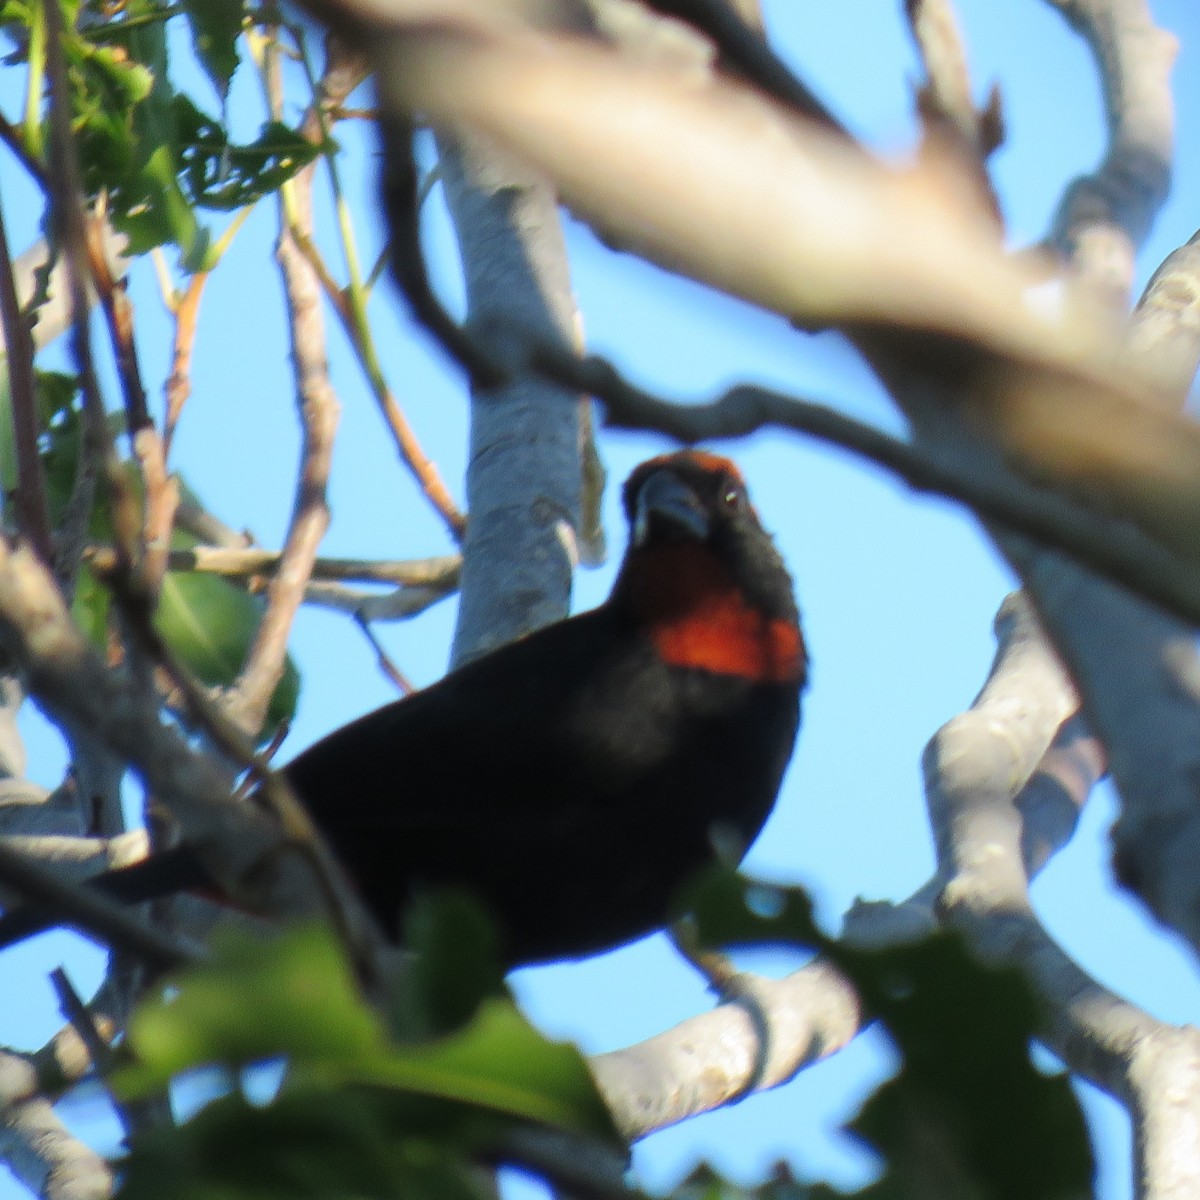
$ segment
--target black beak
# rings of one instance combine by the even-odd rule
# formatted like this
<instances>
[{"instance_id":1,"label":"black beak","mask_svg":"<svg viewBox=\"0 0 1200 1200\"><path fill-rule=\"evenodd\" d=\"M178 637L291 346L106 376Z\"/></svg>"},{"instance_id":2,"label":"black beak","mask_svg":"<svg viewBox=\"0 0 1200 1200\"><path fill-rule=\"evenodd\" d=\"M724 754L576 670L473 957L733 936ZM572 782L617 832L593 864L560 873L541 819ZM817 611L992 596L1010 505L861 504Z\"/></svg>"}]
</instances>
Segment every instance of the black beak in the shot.
<instances>
[{"instance_id":1,"label":"black beak","mask_svg":"<svg viewBox=\"0 0 1200 1200\"><path fill-rule=\"evenodd\" d=\"M654 534L664 534L668 537L705 540L711 530L708 514L693 490L673 470L663 469L654 472L645 479L637 493L632 533L632 545L641 546Z\"/></svg>"}]
</instances>

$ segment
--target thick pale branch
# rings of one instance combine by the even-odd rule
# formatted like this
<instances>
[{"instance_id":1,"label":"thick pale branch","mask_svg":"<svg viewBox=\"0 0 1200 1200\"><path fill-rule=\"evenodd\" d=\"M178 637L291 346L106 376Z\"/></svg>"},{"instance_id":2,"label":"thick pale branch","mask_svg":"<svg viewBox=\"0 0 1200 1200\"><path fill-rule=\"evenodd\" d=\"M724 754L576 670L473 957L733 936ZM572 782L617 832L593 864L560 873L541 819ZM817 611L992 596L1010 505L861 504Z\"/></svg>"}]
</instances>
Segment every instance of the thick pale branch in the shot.
<instances>
[{"instance_id":1,"label":"thick pale branch","mask_svg":"<svg viewBox=\"0 0 1200 1200\"><path fill-rule=\"evenodd\" d=\"M55 1113L50 1102L40 1094L37 1071L28 1057L0 1050L0 1149L6 1164L31 1191L47 1200L109 1200L116 1183L112 1170L102 1157L69 1132Z\"/></svg>"},{"instance_id":2,"label":"thick pale branch","mask_svg":"<svg viewBox=\"0 0 1200 1200\"><path fill-rule=\"evenodd\" d=\"M1171 180L1175 117L1168 76L1178 51L1175 37L1155 25L1147 0L1048 0L1089 44L1099 66L1108 126L1108 144L1105 159L1094 173L1076 178L1063 195L1049 239L1081 276L1119 311L1126 306L1133 277L1135 256L1168 192Z\"/></svg>"},{"instance_id":3,"label":"thick pale branch","mask_svg":"<svg viewBox=\"0 0 1200 1200\"><path fill-rule=\"evenodd\" d=\"M941 916L964 932L986 958L1022 967L1041 999L1046 1044L1072 1069L1126 1103L1137 1120L1155 1129L1139 1179L1140 1195L1156 1198L1195 1193L1200 1184L1200 1162L1193 1153L1164 1154L1165 1146L1195 1146L1200 1140L1200 1031L1168 1027L1106 989L1081 970L1044 931L1028 905L1026 860L1030 849L1018 795L1036 762L1044 761L1055 720L1073 711L1077 701L1061 667L1048 651L1026 607L1009 604L997 618L998 652L988 682L970 709L938 732L925 751L926 789L943 887L938 906Z\"/></svg>"},{"instance_id":4,"label":"thick pale branch","mask_svg":"<svg viewBox=\"0 0 1200 1200\"><path fill-rule=\"evenodd\" d=\"M1130 336L1131 354L1154 384L1154 393L1168 407L1182 409L1200 363L1200 233L1196 233L1189 242L1168 256L1152 277L1139 303Z\"/></svg>"},{"instance_id":5,"label":"thick pale branch","mask_svg":"<svg viewBox=\"0 0 1200 1200\"><path fill-rule=\"evenodd\" d=\"M568 609L580 517L581 472L580 461L582 399L543 379L525 376L491 389L473 388L467 485L469 522L465 544L460 606L451 658L456 664L564 616ZM576 317L556 199L549 182L482 139L466 135L439 139L443 184L461 250L468 300L468 328L473 334L503 329L510 318L535 331L539 339L570 350Z\"/></svg>"},{"instance_id":6,"label":"thick pale branch","mask_svg":"<svg viewBox=\"0 0 1200 1200\"><path fill-rule=\"evenodd\" d=\"M553 181L567 201L605 236L662 264L806 323L834 323L850 331L895 391L936 391L936 401L904 403L914 420L944 425L947 414L983 433L1022 476L1072 492L1105 513L1128 518L1183 555L1197 555L1194 533L1200 509L1200 427L1156 404L1091 302L1070 303L1051 320L1026 300L1034 278L1003 252L993 217L964 182L958 158L926 154L915 168L893 169L848 149L837 140L788 120L759 95L717 79L698 86L693 75L627 61L616 51L583 39L528 30L498 33L481 26L469 32L411 30L373 43L387 110L418 109L445 123L464 123ZM477 325L474 332L500 358L503 336Z\"/></svg>"},{"instance_id":7,"label":"thick pale branch","mask_svg":"<svg viewBox=\"0 0 1200 1200\"><path fill-rule=\"evenodd\" d=\"M736 1001L722 1005L638 1045L592 1058L590 1065L619 1130L631 1140L743 1097L748 1091L778 1086L806 1065L836 1053L859 1032L861 1018L857 996L850 984L830 965L818 961L782 980L756 979L746 985L754 1003Z\"/></svg>"}]
</instances>

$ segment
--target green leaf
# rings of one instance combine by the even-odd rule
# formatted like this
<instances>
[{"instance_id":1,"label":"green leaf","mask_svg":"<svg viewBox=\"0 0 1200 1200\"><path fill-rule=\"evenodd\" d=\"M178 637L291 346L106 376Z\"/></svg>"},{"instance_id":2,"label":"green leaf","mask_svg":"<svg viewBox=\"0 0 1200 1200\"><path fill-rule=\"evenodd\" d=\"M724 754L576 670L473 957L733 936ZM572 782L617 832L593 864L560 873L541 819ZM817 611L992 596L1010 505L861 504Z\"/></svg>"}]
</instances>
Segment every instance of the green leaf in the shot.
<instances>
[{"instance_id":1,"label":"green leaf","mask_svg":"<svg viewBox=\"0 0 1200 1200\"><path fill-rule=\"evenodd\" d=\"M945 933L915 945L844 957L838 964L850 971L866 1005L883 1020L904 1057L904 1069L867 1102L852 1128L884 1154L901 1195L963 1200L1005 1200L1014 1196L1043 1200L1090 1195L1093 1164L1084 1121L1066 1075L1045 1076L1032 1065L1027 1048L1038 1029L1038 1007L1027 982L1015 971L981 965L956 934Z\"/></svg>"},{"instance_id":2,"label":"green leaf","mask_svg":"<svg viewBox=\"0 0 1200 1200\"><path fill-rule=\"evenodd\" d=\"M175 101L175 116L180 134L181 167L189 196L196 205L219 210L231 210L243 207L274 192L326 149L279 122L266 123L255 142L243 145L230 143L222 123L204 113L186 96L178 95Z\"/></svg>"},{"instance_id":3,"label":"green leaf","mask_svg":"<svg viewBox=\"0 0 1200 1200\"><path fill-rule=\"evenodd\" d=\"M244 0L184 0L184 7L192 33L194 51L203 65L223 103L227 96L231 80L239 62L236 43L241 31L244 12Z\"/></svg>"},{"instance_id":4,"label":"green leaf","mask_svg":"<svg viewBox=\"0 0 1200 1200\"><path fill-rule=\"evenodd\" d=\"M233 684L245 663L261 618L263 601L227 580L211 574L168 571L163 582L154 626L185 667L206 686L217 688ZM285 661L284 672L269 704L264 738L293 717L299 695L300 675L290 655ZM172 538L173 546L195 544L181 535Z\"/></svg>"},{"instance_id":5,"label":"green leaf","mask_svg":"<svg viewBox=\"0 0 1200 1200\"><path fill-rule=\"evenodd\" d=\"M57 372L35 371L35 399L40 430L40 449L52 520L58 518L73 486L78 444L75 413L72 408L77 391L77 382L74 376ZM0 486L7 495L17 486L17 465L6 354L0 353Z\"/></svg>"},{"instance_id":6,"label":"green leaf","mask_svg":"<svg viewBox=\"0 0 1200 1200\"><path fill-rule=\"evenodd\" d=\"M161 1091L173 1076L200 1066L219 1065L234 1069L275 1057L287 1058L290 1089L365 1088L396 1099L415 1099L546 1124L565 1131L619 1141L582 1056L573 1046L549 1041L536 1031L505 996L484 1000L471 1023L453 1035L423 1044L391 1044L375 1015L358 996L342 956L328 931L319 926L289 930L270 941L230 934L215 947L213 960L173 980L170 990L140 1006L130 1021L127 1042L131 1061L113 1074L112 1087L123 1098L138 1098Z\"/></svg>"},{"instance_id":7,"label":"green leaf","mask_svg":"<svg viewBox=\"0 0 1200 1200\"><path fill-rule=\"evenodd\" d=\"M750 945L779 944L802 946L820 945L826 940L813 924L811 904L806 894L798 888L788 888L753 880L728 867L717 866L699 874L682 890L675 907L678 914L694 921L698 937L703 944L726 947Z\"/></svg>"},{"instance_id":8,"label":"green leaf","mask_svg":"<svg viewBox=\"0 0 1200 1200\"><path fill-rule=\"evenodd\" d=\"M405 913L404 944L414 955L409 969L403 972L396 987L391 1008L392 1034L402 1041L426 1040L461 1029L474 1015L487 997L505 995L504 975L498 959L496 934L492 921L474 898L461 892L449 891L419 896Z\"/></svg>"},{"instance_id":9,"label":"green leaf","mask_svg":"<svg viewBox=\"0 0 1200 1200\"><path fill-rule=\"evenodd\" d=\"M112 223L129 238L129 252L136 255L171 241L178 246L189 271L203 268L209 249L209 233L201 226L179 184L179 136L173 109L174 91L169 82L167 40L162 23L155 22L124 30L118 22L99 27L95 35L106 39L102 45L72 31L65 40L82 172L89 195L106 194Z\"/></svg>"},{"instance_id":10,"label":"green leaf","mask_svg":"<svg viewBox=\"0 0 1200 1200\"><path fill-rule=\"evenodd\" d=\"M375 1086L458 1103L614 1142L620 1141L582 1055L573 1045L549 1041L528 1023L510 999L492 998L484 1001L471 1024L456 1034L428 1044L392 1047L387 1054L354 1063L342 1082Z\"/></svg>"},{"instance_id":11,"label":"green leaf","mask_svg":"<svg viewBox=\"0 0 1200 1200\"><path fill-rule=\"evenodd\" d=\"M379 1022L358 996L343 957L326 930L316 925L292 929L271 940L234 934L216 940L212 960L181 977L174 988L140 1005L130 1021L127 1040L134 1062L119 1069L111 1081L115 1091L129 1099L160 1091L173 1076L195 1067L214 1064L236 1067L281 1055L305 1064L355 1062L382 1053L384 1038Z\"/></svg>"},{"instance_id":12,"label":"green leaf","mask_svg":"<svg viewBox=\"0 0 1200 1200\"><path fill-rule=\"evenodd\" d=\"M687 897L702 940L710 944L790 943L820 949L854 984L868 1012L886 1026L905 1062L901 1071L868 1101L852 1128L879 1151L888 1166L882 1180L862 1194L874 1200L1001 1200L1058 1200L1090 1194L1093 1163L1082 1114L1066 1077L1042 1075L1030 1061L1029 1046L1039 1030L1038 1005L1029 985L1019 971L981 964L957 933L943 932L917 944L878 950L857 950L827 937L812 924L806 897L796 889L766 887L720 869L697 882Z\"/></svg>"},{"instance_id":13,"label":"green leaf","mask_svg":"<svg viewBox=\"0 0 1200 1200\"><path fill-rule=\"evenodd\" d=\"M437 1139L411 1121L397 1120L393 1107L364 1092L307 1089L286 1091L265 1107L256 1107L236 1095L212 1103L186 1124L135 1135L129 1157L121 1164L121 1200L294 1200L336 1197L390 1197L429 1200L484 1200L463 1154L471 1142L459 1125L447 1124Z\"/></svg>"}]
</instances>

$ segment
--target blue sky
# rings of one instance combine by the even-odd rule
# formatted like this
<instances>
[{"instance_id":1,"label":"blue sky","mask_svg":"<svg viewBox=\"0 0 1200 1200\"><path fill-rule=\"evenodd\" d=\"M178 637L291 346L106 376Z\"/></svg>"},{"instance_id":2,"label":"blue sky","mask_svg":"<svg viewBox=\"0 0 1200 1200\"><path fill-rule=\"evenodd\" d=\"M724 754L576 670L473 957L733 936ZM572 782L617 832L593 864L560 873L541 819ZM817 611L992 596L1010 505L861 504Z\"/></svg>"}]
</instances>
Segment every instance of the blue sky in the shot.
<instances>
[{"instance_id":1,"label":"blue sky","mask_svg":"<svg viewBox=\"0 0 1200 1200\"><path fill-rule=\"evenodd\" d=\"M835 450L796 437L760 436L732 448L794 574L815 666L799 748L775 814L747 861L752 870L809 886L831 928L856 896L901 899L928 878L933 857L920 787L919 754L932 732L972 700L992 660L991 618L1012 580L972 521L950 503L915 496L882 472ZM603 248L585 228L567 223L573 278L591 347L616 359L637 382L680 398L705 396L737 379L770 383L898 428L885 398L838 337L798 335L781 321ZM204 298L191 400L179 430L175 465L218 514L277 547L287 525L297 444L276 275L269 254L275 216L266 207L252 216ZM960 0L978 96L996 79L1004 90L1009 139L993 163L1015 247L1042 236L1064 184L1102 154L1101 98L1084 48L1047 3ZM871 1160L834 1131L888 1068L888 1047L872 1033L785 1087L647 1139L635 1153L640 1180L666 1186L703 1157L748 1182L784 1156L804 1175L854 1187L870 1178ZM1090 803L1077 836L1034 887L1035 902L1050 931L1097 977L1169 1021L1200 1020L1200 993L1191 961L1111 888L1105 832L1116 810L1106 788ZM812 5L766 0L767 24L779 49L862 138L885 151L902 152L913 140L910 85L917 72L898 0ZM541 1026L597 1051L657 1033L710 1004L696 978L657 937L591 962L519 972L514 986ZM329 555L409 557L446 551L440 525L422 510L337 330L330 327L331 360L344 409L332 488L334 523L323 549ZM461 383L381 288L371 311L393 389L456 495L462 496L466 411ZM292 646L305 676L301 707L285 756L356 714L394 697L360 634L343 618L315 611L301 614ZM1174 194L1140 262L1140 280L1200 222L1200 17L1192 0L1152 0L1156 18L1182 39L1175 75L1180 163ZM100 956L64 934L0 956L0 1042L34 1045L58 1026L44 973L65 957L81 989L97 974ZM445 668L455 604L448 601L414 622L379 629L400 668L421 683L437 678ZM1117 1107L1085 1088L1107 1200L1130 1195L1128 1132ZM132 277L143 366L153 392L165 376L170 334L147 263ZM353 156L345 171L369 261L379 241L370 140L353 126L339 135ZM614 562L577 576L575 607L590 607L605 596L624 537L612 485L605 504ZM460 303L451 238L436 193L427 216L427 242L444 295ZM604 433L600 446L614 486L639 459L664 448L660 438ZM13 241L21 248L37 226L31 198L4 161L0 181ZM56 783L62 755L31 718L32 774ZM111 1136L94 1092L67 1104L65 1114L91 1137ZM260 121L256 85L236 80L232 112L246 133ZM755 965L774 972L786 965L759 959ZM0 1176L0 1199L15 1190Z\"/></svg>"}]
</instances>

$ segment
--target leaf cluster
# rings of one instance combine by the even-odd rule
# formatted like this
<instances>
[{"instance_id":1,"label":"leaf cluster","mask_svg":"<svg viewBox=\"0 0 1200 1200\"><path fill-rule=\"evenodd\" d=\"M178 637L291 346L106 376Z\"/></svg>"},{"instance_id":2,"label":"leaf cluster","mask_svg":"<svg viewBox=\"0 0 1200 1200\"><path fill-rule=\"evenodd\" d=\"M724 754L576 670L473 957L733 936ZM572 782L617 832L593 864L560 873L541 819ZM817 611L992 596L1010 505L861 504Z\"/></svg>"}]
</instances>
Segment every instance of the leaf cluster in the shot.
<instances>
[{"instance_id":1,"label":"leaf cluster","mask_svg":"<svg viewBox=\"0 0 1200 1200\"><path fill-rule=\"evenodd\" d=\"M211 689L232 686L244 666L262 615L263 599L222 577L182 571L165 573L153 622L176 659L200 682ZM59 372L38 371L35 377L39 419L43 430L40 449L51 519L56 525L66 510L74 488L82 434L76 377ZM85 563L77 578L71 612L97 648L106 651L113 641L115 616L110 589ZM300 674L290 656L271 702L262 736L266 739L293 717L299 697ZM12 422L0 419L0 486L8 497L17 484ZM89 527L90 538L99 543L111 542L113 533L108 501L102 480ZM172 549L189 549L200 543L187 529L175 528L170 539ZM124 466L131 489L140 497L143 489L135 464ZM0 400L6 410L10 401L5 377ZM196 496L183 480L180 488L194 500ZM114 434L120 419L113 417Z\"/></svg>"},{"instance_id":2,"label":"leaf cluster","mask_svg":"<svg viewBox=\"0 0 1200 1200\"><path fill-rule=\"evenodd\" d=\"M868 1014L884 1026L903 1060L900 1070L869 1099L849 1129L883 1158L881 1178L861 1194L864 1200L1007 1200L1012 1197L1047 1200L1090 1195L1093 1163L1084 1120L1066 1073L1047 1074L1036 1068L1028 1053L1039 1027L1039 1006L1022 973L980 962L957 932L942 930L920 943L861 950L829 938L815 926L807 896L799 889L768 886L722 869L699 883L686 899L702 943L723 946L777 945L814 947L852 981Z\"/></svg>"},{"instance_id":3,"label":"leaf cluster","mask_svg":"<svg viewBox=\"0 0 1200 1200\"><path fill-rule=\"evenodd\" d=\"M503 988L485 916L464 898L448 894L420 905L407 930L414 957L397 979L383 1017L363 1002L333 941L318 927L294 929L268 945L231 938L221 944L213 962L172 982L134 1015L113 1089L124 1099L145 1098L194 1068L218 1066L228 1075L231 1091L180 1126L137 1137L122 1168L125 1200L210 1196L427 1195L464 1200L479 1193L475 1165L507 1162L513 1127L546 1130L620 1154L622 1149L584 1060L573 1047L548 1041L527 1023ZM941 933L920 944L877 951L848 950L819 932L800 890L769 888L724 870L700 882L688 897L702 941L729 946L780 944L818 948L852 979L870 1013L884 1024L903 1060L899 1071L870 1098L850 1128L881 1157L881 1177L859 1194L862 1200L1054 1200L1090 1194L1092 1160L1081 1114L1065 1075L1045 1075L1030 1062L1029 1045L1037 1029L1038 1007L1020 975L980 964L955 934ZM828 1200L840 1194L825 1185L803 1182L782 1167L761 1187L743 1188L702 1167L677 1187L676 1200ZM267 1103L253 1103L242 1086L246 1067L271 1059L287 1064L283 1084Z\"/></svg>"},{"instance_id":4,"label":"leaf cluster","mask_svg":"<svg viewBox=\"0 0 1200 1200\"><path fill-rule=\"evenodd\" d=\"M323 147L278 121L267 122L254 140L242 145L229 140L223 121L209 114L174 80L168 21L178 11L188 22L194 56L223 106L239 62L237 40L248 17L243 0L193 0L173 8L148 0L128 0L115 11L113 6L64 0L64 52L71 103L71 117L85 190L91 200L103 197L113 226L128 237L128 251L132 256L169 243L179 248L185 268L198 272L212 266L212 240L196 209L228 210L247 206L272 193L323 151ZM5 0L0 7L0 26L18 46L12 57L27 64L29 97L49 99L41 0ZM48 137L48 104L31 106L20 129L24 150L40 162Z\"/></svg>"},{"instance_id":5,"label":"leaf cluster","mask_svg":"<svg viewBox=\"0 0 1200 1200\"><path fill-rule=\"evenodd\" d=\"M216 1065L228 1074L232 1090L181 1125L138 1136L122 1166L123 1198L177 1200L220 1194L254 1197L424 1195L463 1200L480 1195L477 1164L506 1161L512 1128L547 1130L622 1157L624 1152L583 1059L572 1046L548 1041L528 1024L504 989L498 969L481 952L488 935L483 916L461 899L447 897L424 906L409 927L417 946L414 962L395 982L383 1017L364 1003L333 940L318 927L296 928L265 944L238 936L221 942L211 963L171 983L135 1013L113 1087L119 1098L136 1099L160 1093L179 1073ZM268 1103L254 1103L244 1092L246 1067L280 1059L287 1067L281 1087Z\"/></svg>"}]
</instances>

